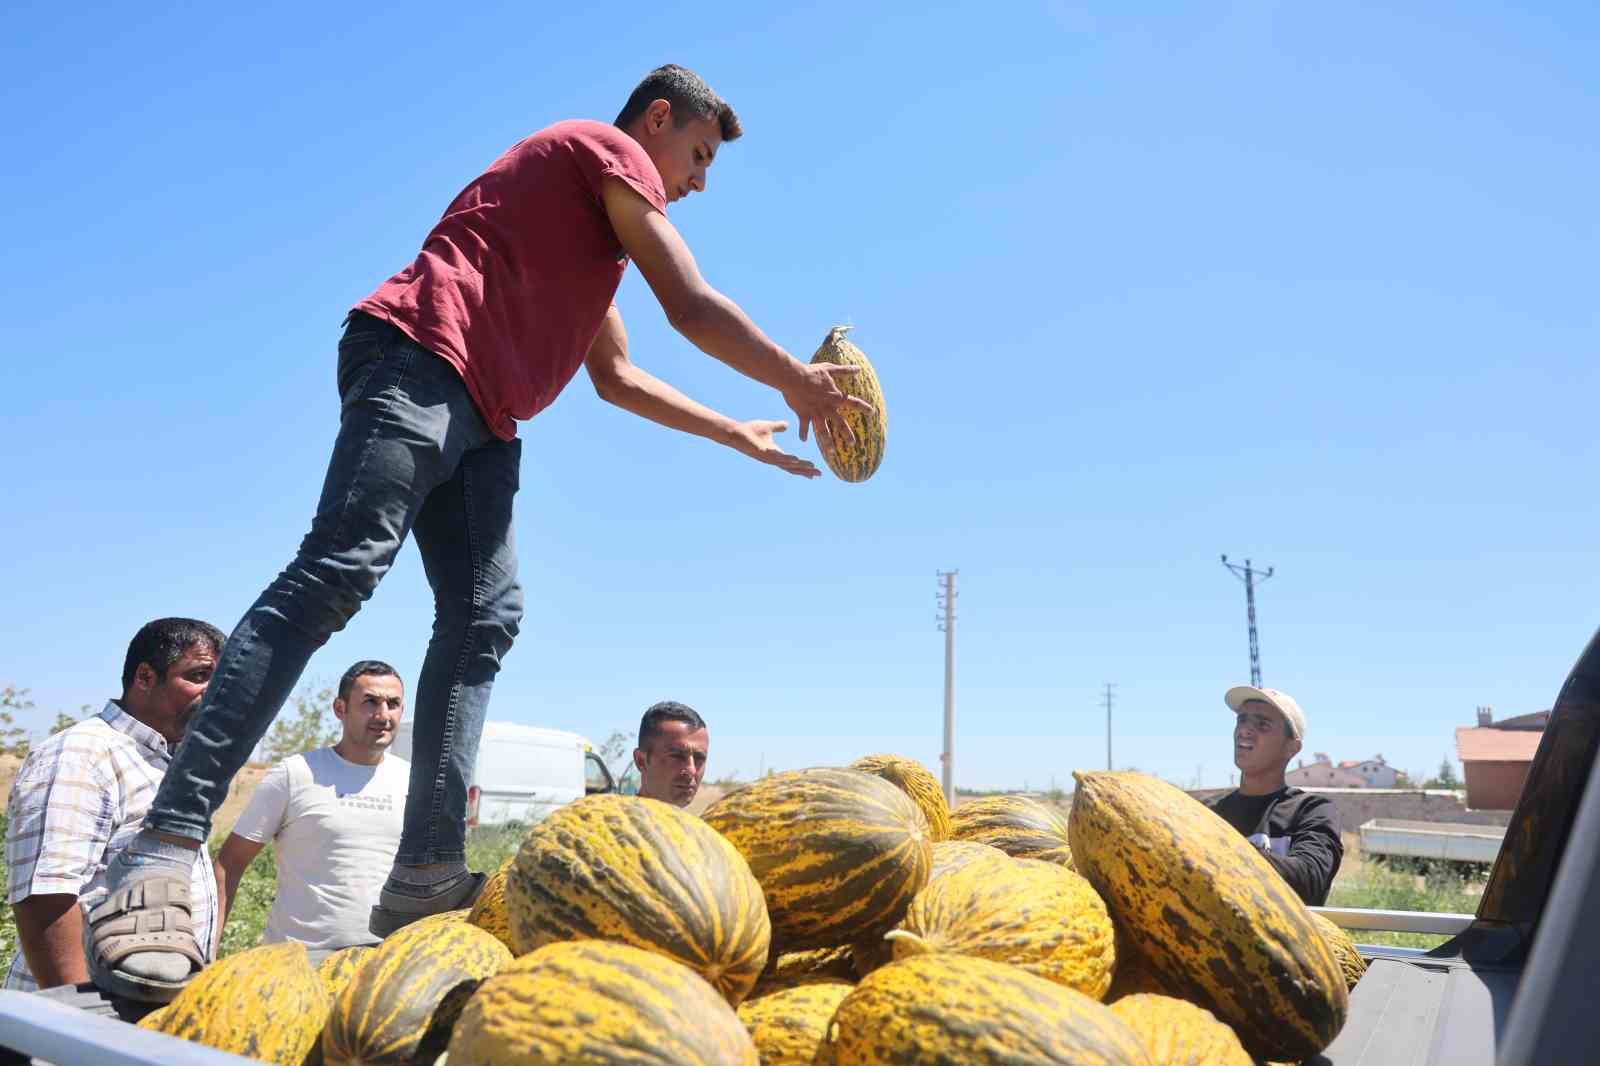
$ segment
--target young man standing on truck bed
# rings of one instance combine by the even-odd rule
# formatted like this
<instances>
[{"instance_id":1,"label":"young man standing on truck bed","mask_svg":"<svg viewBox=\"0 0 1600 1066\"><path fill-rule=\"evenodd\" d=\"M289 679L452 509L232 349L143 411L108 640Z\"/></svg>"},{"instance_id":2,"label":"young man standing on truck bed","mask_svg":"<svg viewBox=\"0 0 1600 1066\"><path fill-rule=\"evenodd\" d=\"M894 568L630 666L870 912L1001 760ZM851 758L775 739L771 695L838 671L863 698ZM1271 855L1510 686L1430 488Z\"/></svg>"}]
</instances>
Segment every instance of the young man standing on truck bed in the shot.
<instances>
[{"instance_id":1,"label":"young man standing on truck bed","mask_svg":"<svg viewBox=\"0 0 1600 1066\"><path fill-rule=\"evenodd\" d=\"M638 795L685 807L693 801L701 784L707 763L709 740L708 728L699 714L691 708L675 701L664 701L651 706L642 717L633 759L640 775Z\"/></svg>"},{"instance_id":2,"label":"young man standing on truck bed","mask_svg":"<svg viewBox=\"0 0 1600 1066\"><path fill-rule=\"evenodd\" d=\"M404 685L392 666L375 659L354 663L340 679L332 711L343 726L339 743L287 757L264 776L216 858L217 880L223 891L225 921L246 868L268 842L274 843L277 891L262 940L263 944L292 940L305 944L315 963L336 949L376 942L367 925L400 838L409 779L409 763L390 753L404 710Z\"/></svg>"},{"instance_id":3,"label":"young man standing on truck bed","mask_svg":"<svg viewBox=\"0 0 1600 1066\"><path fill-rule=\"evenodd\" d=\"M23 990L84 984L90 980L81 931L96 907L106 898L106 864L138 832L177 745L210 680L225 637L217 628L190 618L163 618L142 625L129 644L122 673L120 698L110 700L98 715L82 720L34 747L22 764L11 788L6 843L9 903L13 904L19 949L6 976L5 988ZM188 943L204 960L211 957L220 923L211 862L195 854L180 886L188 905L185 914Z\"/></svg>"},{"instance_id":4,"label":"young man standing on truck bed","mask_svg":"<svg viewBox=\"0 0 1600 1066\"><path fill-rule=\"evenodd\" d=\"M1301 750L1306 727L1306 718L1296 702L1281 691L1237 685L1226 693L1225 702L1236 714L1233 736L1234 761L1241 773L1239 788L1206 803L1257 847L1307 905L1323 905L1343 856L1336 808L1326 797L1309 794L1286 785L1285 770L1291 758Z\"/></svg>"},{"instance_id":5,"label":"young man standing on truck bed","mask_svg":"<svg viewBox=\"0 0 1600 1066\"><path fill-rule=\"evenodd\" d=\"M169 1001L200 968L167 931L188 918L180 889L232 779L270 724L312 655L370 596L412 533L436 600L435 625L417 684L412 776L401 842L370 924L379 937L423 916L467 906L484 883L464 865L467 790L494 677L518 630L523 604L511 535L520 450L515 426L549 405L583 364L600 397L644 418L721 443L790 474L815 478L817 467L780 449L772 438L786 423L734 420L696 403L632 363L613 295L629 260L636 262L672 326L703 351L779 392L798 418L801 440L814 422L822 433L854 441L842 411L871 407L844 394L835 379L853 369L799 362L765 336L737 305L707 284L666 213L668 203L705 189L708 169L722 145L742 133L733 110L691 71L671 65L650 72L611 124L582 120L556 123L514 145L451 201L415 260L352 309L340 344L337 372L342 417L315 517L293 560L246 613L221 652L215 679L138 835L107 870L109 895L89 936L95 982L129 998Z\"/></svg>"}]
</instances>

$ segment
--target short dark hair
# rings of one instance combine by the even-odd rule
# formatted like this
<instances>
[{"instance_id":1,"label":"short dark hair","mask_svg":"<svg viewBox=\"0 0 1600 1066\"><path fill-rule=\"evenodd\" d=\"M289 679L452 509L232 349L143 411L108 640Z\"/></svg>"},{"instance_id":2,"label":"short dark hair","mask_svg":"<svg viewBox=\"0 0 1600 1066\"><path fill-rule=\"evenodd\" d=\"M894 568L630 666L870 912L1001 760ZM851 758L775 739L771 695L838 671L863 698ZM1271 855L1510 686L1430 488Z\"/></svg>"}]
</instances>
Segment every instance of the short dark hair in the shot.
<instances>
[{"instance_id":1,"label":"short dark hair","mask_svg":"<svg viewBox=\"0 0 1600 1066\"><path fill-rule=\"evenodd\" d=\"M644 114L653 100L664 99L671 105L675 128L682 128L693 117L716 120L719 126L722 142L731 142L742 136L742 125L730 105L717 94L693 71L675 64L667 64L652 70L633 91L615 121L616 126L625 128Z\"/></svg>"},{"instance_id":2,"label":"short dark hair","mask_svg":"<svg viewBox=\"0 0 1600 1066\"><path fill-rule=\"evenodd\" d=\"M389 664L378 660L360 660L347 669L341 677L338 684L336 698L342 700L348 699L350 689L356 679L365 676L399 676L397 671Z\"/></svg>"},{"instance_id":3,"label":"short dark hair","mask_svg":"<svg viewBox=\"0 0 1600 1066\"><path fill-rule=\"evenodd\" d=\"M676 701L669 700L656 703L646 710L641 720L638 738L638 746L643 748L660 733L662 723L669 721L681 722L687 724L692 732L706 728L706 724L700 715L692 708Z\"/></svg>"},{"instance_id":4,"label":"short dark hair","mask_svg":"<svg viewBox=\"0 0 1600 1066\"><path fill-rule=\"evenodd\" d=\"M137 631L128 648L122 674L122 685L125 692L131 687L139 664L149 664L161 680L165 680L168 670L194 645L203 645L215 655L219 655L226 638L220 630L205 622L190 618L170 617L148 622Z\"/></svg>"}]
</instances>

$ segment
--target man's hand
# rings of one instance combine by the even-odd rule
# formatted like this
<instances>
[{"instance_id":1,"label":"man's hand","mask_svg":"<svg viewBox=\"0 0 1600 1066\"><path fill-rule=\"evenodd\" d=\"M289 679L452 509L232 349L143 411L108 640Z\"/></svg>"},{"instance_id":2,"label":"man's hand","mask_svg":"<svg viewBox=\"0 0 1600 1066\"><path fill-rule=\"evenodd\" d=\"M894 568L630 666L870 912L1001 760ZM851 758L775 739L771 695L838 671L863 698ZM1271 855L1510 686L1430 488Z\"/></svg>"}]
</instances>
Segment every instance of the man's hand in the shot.
<instances>
[{"instance_id":1,"label":"man's hand","mask_svg":"<svg viewBox=\"0 0 1600 1066\"><path fill-rule=\"evenodd\" d=\"M850 446L856 442L855 433L843 416L844 410L853 409L865 414L874 413L874 406L867 401L847 394L839 387L837 378L858 374L859 367L826 363L804 364L804 375L794 386L784 391L784 399L799 419L799 434L801 441L806 441L811 424L816 423L820 431L825 431L830 439Z\"/></svg>"},{"instance_id":2,"label":"man's hand","mask_svg":"<svg viewBox=\"0 0 1600 1066\"><path fill-rule=\"evenodd\" d=\"M730 445L742 453L761 462L773 465L794 475L811 478L820 476L820 470L812 463L783 451L773 440L773 435L787 430L787 423L780 421L752 420L735 425L731 432Z\"/></svg>"}]
</instances>

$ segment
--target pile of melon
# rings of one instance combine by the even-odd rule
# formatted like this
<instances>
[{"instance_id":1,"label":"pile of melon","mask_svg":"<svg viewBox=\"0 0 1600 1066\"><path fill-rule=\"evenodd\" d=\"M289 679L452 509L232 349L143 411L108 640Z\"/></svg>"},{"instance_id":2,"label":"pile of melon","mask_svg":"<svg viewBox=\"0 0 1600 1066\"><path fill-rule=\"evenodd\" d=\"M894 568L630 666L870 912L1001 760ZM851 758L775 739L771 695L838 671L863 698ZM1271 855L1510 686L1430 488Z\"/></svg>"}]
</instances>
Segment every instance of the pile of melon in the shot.
<instances>
[{"instance_id":1,"label":"pile of melon","mask_svg":"<svg viewBox=\"0 0 1600 1066\"><path fill-rule=\"evenodd\" d=\"M1319 923L1258 853L1210 811L1167 783L1132 773L1081 773L1070 817L1026 797L987 798L950 811L933 776L914 760L876 755L846 767L776 773L726 795L697 817L653 800L611 795L584 797L535 826L472 909L421 921L376 946L337 953L315 971L295 945L257 948L215 965L143 1026L278 1064L502 1066L525 1063L796 1064L1218 1064L1295 1061L1314 1056L1339 1032L1361 961L1337 928Z\"/></svg>"}]
</instances>

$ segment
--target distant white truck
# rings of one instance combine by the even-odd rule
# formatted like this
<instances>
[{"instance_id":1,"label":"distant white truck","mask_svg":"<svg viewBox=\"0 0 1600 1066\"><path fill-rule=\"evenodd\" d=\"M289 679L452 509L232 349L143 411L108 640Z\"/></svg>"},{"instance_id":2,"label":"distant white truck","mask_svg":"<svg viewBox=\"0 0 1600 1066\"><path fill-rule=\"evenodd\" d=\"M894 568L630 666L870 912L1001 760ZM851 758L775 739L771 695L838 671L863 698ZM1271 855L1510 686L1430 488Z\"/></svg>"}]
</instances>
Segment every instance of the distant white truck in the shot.
<instances>
[{"instance_id":1,"label":"distant white truck","mask_svg":"<svg viewBox=\"0 0 1600 1066\"><path fill-rule=\"evenodd\" d=\"M587 794L619 791L617 783L585 737L573 732L506 722L485 722L475 770L468 788L468 825L493 825L515 822L535 824L563 805ZM413 722L407 719L398 726L392 751L408 761L412 758Z\"/></svg>"}]
</instances>

